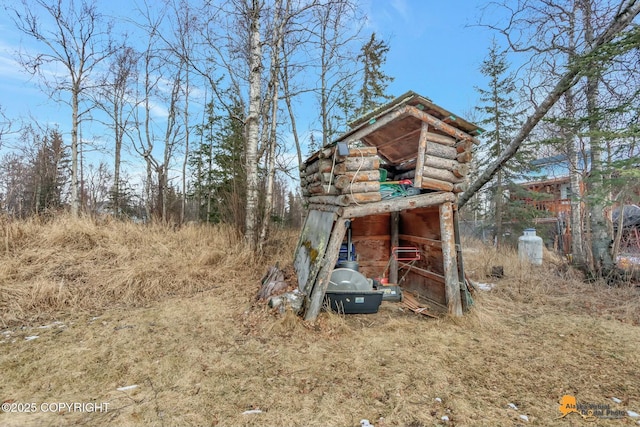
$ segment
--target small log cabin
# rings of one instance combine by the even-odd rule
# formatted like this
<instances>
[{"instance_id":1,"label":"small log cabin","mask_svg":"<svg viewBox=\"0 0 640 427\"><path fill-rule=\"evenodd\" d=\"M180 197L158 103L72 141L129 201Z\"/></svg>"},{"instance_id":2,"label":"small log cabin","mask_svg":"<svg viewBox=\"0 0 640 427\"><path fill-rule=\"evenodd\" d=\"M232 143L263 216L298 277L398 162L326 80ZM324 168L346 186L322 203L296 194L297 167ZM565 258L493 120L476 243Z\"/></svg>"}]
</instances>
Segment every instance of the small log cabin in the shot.
<instances>
[{"instance_id":1,"label":"small log cabin","mask_svg":"<svg viewBox=\"0 0 640 427\"><path fill-rule=\"evenodd\" d=\"M350 124L351 130L309 157L300 167L301 185L308 212L294 256L294 266L297 273L299 289L306 295L305 318L313 321L320 311L331 275L348 234L357 254L360 272L368 277L387 277L390 283L399 284L435 309L456 316L462 315L467 299L462 260L457 229L457 195L464 190L472 148L481 129L415 93L409 92ZM406 261L398 255L399 247L419 255Z\"/></svg>"}]
</instances>

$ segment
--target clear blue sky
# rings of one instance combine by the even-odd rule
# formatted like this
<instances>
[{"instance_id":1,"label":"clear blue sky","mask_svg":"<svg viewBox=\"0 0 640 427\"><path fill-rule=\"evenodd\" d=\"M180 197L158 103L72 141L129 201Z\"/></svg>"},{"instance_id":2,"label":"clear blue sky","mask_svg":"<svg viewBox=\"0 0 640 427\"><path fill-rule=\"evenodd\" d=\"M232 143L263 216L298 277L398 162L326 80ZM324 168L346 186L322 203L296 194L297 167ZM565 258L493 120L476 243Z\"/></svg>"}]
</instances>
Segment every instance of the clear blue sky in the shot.
<instances>
[{"instance_id":1,"label":"clear blue sky","mask_svg":"<svg viewBox=\"0 0 640 427\"><path fill-rule=\"evenodd\" d=\"M444 1L439 0L363 0L363 6L369 15L367 27L391 45L384 72L395 78L388 91L397 96L407 91L412 90L430 98L436 103L458 115L467 118L477 102L478 96L475 86L485 86L485 79L479 74L479 68L493 36L488 30L474 26L480 16L479 3L472 0ZM41 123L57 123L63 132L70 130L70 112L68 106L55 104L46 97L29 77L14 61L11 54L19 48L22 37L3 12L0 19L0 105L8 116L13 118L33 116Z\"/></svg>"}]
</instances>

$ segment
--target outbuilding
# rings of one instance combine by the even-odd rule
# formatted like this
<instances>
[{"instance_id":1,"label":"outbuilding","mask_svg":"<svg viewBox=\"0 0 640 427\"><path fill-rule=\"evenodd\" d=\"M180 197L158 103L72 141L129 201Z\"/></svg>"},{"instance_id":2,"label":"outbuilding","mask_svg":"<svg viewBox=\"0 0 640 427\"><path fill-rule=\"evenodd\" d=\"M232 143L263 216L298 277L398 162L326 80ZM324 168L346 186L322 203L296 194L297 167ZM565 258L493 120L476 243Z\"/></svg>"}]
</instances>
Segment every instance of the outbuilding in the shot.
<instances>
[{"instance_id":1,"label":"outbuilding","mask_svg":"<svg viewBox=\"0 0 640 427\"><path fill-rule=\"evenodd\" d=\"M460 316L470 303L464 272L457 222L457 196L464 190L476 137L482 130L477 126L455 115L414 92L409 92L350 124L351 130L309 157L301 166L301 185L308 211L294 257L299 289L305 294L305 319L314 320L320 312L331 274L347 242L349 255L353 246L361 273L368 277L385 279L409 291L434 312Z\"/></svg>"}]
</instances>

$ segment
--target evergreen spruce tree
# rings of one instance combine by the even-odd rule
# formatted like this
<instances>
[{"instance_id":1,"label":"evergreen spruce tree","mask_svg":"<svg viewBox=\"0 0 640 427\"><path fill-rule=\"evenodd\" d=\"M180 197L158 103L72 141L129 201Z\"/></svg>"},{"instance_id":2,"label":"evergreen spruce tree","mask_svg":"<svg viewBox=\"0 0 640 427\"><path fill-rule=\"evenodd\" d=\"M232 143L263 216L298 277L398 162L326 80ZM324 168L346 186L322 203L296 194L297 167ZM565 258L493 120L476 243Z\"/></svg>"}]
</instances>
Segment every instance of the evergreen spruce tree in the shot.
<instances>
[{"instance_id":1,"label":"evergreen spruce tree","mask_svg":"<svg viewBox=\"0 0 640 427\"><path fill-rule=\"evenodd\" d=\"M483 135L486 146L483 155L489 160L497 158L508 145L514 133L518 131L521 124L519 118L521 112L517 111L514 97L516 93L515 76L508 72L509 65L506 60L506 54L500 50L494 39L487 56L480 68L481 73L489 79L487 89L476 88L480 95L481 106L476 107L482 118L478 123L487 130ZM493 211L494 231L494 236L497 248L503 244L504 222L516 218L520 219L530 211L520 202L511 201L507 194L521 191L519 186L515 185L516 181L524 178L532 156L523 146L515 156L496 173L491 186ZM521 199L522 195L517 198Z\"/></svg>"},{"instance_id":2,"label":"evergreen spruce tree","mask_svg":"<svg viewBox=\"0 0 640 427\"><path fill-rule=\"evenodd\" d=\"M394 97L386 94L386 90L389 83L393 82L394 78L387 75L381 70L386 61L386 56L390 48L385 42L377 39L375 32L372 33L369 41L362 47L360 55L358 57L358 61L362 63L363 69L363 75L362 86L358 93L361 101L360 106L356 109L354 118L363 115L390 100Z\"/></svg>"},{"instance_id":3,"label":"evergreen spruce tree","mask_svg":"<svg viewBox=\"0 0 640 427\"><path fill-rule=\"evenodd\" d=\"M189 197L197 202L200 220L213 223L226 222L241 228L244 216L242 209L245 191L243 130L243 124L234 117L240 117L241 108L238 102L229 115L221 115L216 112L212 102L207 107L207 118L205 122L196 128L196 133L200 138L200 142L190 154L189 163L192 175Z\"/></svg>"}]
</instances>

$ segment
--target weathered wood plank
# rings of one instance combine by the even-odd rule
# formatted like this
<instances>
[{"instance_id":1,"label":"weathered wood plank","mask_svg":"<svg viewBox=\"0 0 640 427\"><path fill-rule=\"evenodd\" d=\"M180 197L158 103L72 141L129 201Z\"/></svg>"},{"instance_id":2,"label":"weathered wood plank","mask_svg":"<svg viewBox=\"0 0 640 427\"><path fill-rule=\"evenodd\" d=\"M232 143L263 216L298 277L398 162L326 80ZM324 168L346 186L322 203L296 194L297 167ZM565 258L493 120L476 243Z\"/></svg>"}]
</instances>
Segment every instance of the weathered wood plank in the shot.
<instances>
[{"instance_id":1,"label":"weathered wood plank","mask_svg":"<svg viewBox=\"0 0 640 427\"><path fill-rule=\"evenodd\" d=\"M448 313L453 316L462 316L462 305L460 293L460 285L458 281L458 268L457 255L455 245L455 241L453 217L453 205L450 201L439 206L442 248L443 268L445 280L445 291Z\"/></svg>"},{"instance_id":2,"label":"weathered wood plank","mask_svg":"<svg viewBox=\"0 0 640 427\"><path fill-rule=\"evenodd\" d=\"M419 236L409 235L405 234L401 234L399 237L401 240L430 246L434 246L440 247L441 245L441 240L432 239Z\"/></svg>"},{"instance_id":3,"label":"weathered wood plank","mask_svg":"<svg viewBox=\"0 0 640 427\"><path fill-rule=\"evenodd\" d=\"M446 279L442 276L434 272L429 271L421 268L420 267L412 266L411 268L411 272L416 273L424 277L438 282L444 284Z\"/></svg>"},{"instance_id":4,"label":"weathered wood plank","mask_svg":"<svg viewBox=\"0 0 640 427\"><path fill-rule=\"evenodd\" d=\"M321 259L322 266L316 277L315 283L307 294L305 316L305 320L309 321L313 321L317 318L323 303L325 293L329 283L331 273L335 266L339 255L339 251L345 236L347 219L342 217L336 219L333 230L329 230L330 237L324 253Z\"/></svg>"},{"instance_id":5,"label":"weathered wood plank","mask_svg":"<svg viewBox=\"0 0 640 427\"><path fill-rule=\"evenodd\" d=\"M299 288L302 292L307 293L315 280L320 268L320 262L324 256L333 224L337 217L336 213L313 210L308 213L300 236L294 258L294 264L297 274Z\"/></svg>"}]
</instances>

